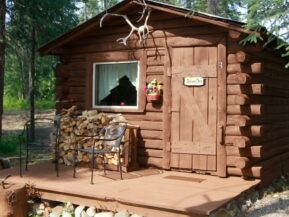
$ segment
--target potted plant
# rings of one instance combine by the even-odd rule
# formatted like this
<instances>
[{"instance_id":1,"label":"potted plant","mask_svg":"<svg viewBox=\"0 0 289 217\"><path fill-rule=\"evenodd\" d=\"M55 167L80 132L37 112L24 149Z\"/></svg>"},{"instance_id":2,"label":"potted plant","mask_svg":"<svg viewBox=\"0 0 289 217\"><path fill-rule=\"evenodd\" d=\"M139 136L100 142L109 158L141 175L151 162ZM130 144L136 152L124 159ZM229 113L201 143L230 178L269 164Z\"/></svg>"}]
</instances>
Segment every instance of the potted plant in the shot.
<instances>
[{"instance_id":1,"label":"potted plant","mask_svg":"<svg viewBox=\"0 0 289 217\"><path fill-rule=\"evenodd\" d=\"M162 95L163 89L163 83L158 81L155 79L146 85L145 89L147 97L147 101L150 102L156 102L160 100Z\"/></svg>"}]
</instances>

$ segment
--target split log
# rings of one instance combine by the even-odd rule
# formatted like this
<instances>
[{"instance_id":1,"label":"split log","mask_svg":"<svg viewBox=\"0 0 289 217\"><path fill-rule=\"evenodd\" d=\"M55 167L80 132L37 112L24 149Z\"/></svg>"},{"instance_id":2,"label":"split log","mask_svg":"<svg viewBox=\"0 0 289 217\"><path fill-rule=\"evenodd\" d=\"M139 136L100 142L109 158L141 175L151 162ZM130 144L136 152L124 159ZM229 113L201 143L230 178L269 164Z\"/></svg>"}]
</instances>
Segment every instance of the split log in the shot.
<instances>
[{"instance_id":1,"label":"split log","mask_svg":"<svg viewBox=\"0 0 289 217\"><path fill-rule=\"evenodd\" d=\"M25 217L27 216L28 206L27 202L28 198L26 189L25 185L17 184L9 184L6 189L2 189L0 185L1 190L0 191L0 216L3 217L10 217L14 216L21 217Z\"/></svg>"}]
</instances>

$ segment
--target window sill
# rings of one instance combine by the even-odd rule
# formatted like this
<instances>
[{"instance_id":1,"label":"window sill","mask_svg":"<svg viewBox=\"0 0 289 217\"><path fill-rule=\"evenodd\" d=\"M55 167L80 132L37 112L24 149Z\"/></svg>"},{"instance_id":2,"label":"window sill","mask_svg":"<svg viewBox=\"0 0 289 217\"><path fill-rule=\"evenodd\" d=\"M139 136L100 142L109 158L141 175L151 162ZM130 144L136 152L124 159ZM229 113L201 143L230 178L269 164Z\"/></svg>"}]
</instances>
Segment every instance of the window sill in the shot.
<instances>
[{"instance_id":1,"label":"window sill","mask_svg":"<svg viewBox=\"0 0 289 217\"><path fill-rule=\"evenodd\" d=\"M93 109L94 109L101 112L105 112L120 113L142 113L146 110L143 108L144 109L138 108L127 108L129 107L123 108L105 108L97 107L93 107Z\"/></svg>"}]
</instances>

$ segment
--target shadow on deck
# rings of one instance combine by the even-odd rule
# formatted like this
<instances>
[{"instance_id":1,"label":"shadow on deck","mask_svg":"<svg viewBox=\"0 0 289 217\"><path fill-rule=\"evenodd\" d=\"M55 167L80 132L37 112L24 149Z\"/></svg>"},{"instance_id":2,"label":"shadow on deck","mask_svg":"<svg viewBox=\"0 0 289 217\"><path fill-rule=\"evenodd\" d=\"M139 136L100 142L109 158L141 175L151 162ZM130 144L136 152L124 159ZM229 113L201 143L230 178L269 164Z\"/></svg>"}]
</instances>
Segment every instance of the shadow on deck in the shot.
<instances>
[{"instance_id":1,"label":"shadow on deck","mask_svg":"<svg viewBox=\"0 0 289 217\"><path fill-rule=\"evenodd\" d=\"M138 213L145 216L206 216L223 206L241 193L257 185L260 180L248 181L244 180L240 177L218 178L218 177L170 171L162 171L151 169L134 172L135 173L124 174L124 180L118 180L118 172L112 172L108 177L104 177L101 171L96 172L94 178L95 184L90 185L90 171L86 168L77 168L77 178L72 177L73 172L72 167L60 166L60 176L56 177L53 164L47 163L29 166L29 171L24 173L24 177L20 179L18 168L0 170L0 179L9 173L13 176L8 180L13 183L27 183L34 184L41 193L43 199L53 200L63 202L69 201L73 203L89 206L93 205L99 208L110 210L121 210L126 209L134 213Z\"/></svg>"}]
</instances>

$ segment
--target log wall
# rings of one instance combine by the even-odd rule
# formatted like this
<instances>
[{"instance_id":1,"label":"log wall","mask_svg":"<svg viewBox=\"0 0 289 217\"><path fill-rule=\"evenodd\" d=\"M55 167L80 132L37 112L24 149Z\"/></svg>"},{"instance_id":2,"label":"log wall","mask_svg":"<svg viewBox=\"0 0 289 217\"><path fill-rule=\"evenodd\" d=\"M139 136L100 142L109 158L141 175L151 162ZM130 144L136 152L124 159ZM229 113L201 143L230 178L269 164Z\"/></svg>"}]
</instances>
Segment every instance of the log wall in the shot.
<instances>
[{"instance_id":1,"label":"log wall","mask_svg":"<svg viewBox=\"0 0 289 217\"><path fill-rule=\"evenodd\" d=\"M258 178L269 181L288 172L287 166L289 155L289 88L288 84L289 78L289 70L285 69L286 61L279 56L270 48L263 49L260 44L243 47L239 45L239 41L243 38L241 34L235 33L231 38L229 33L227 61L227 126L225 132L225 138L227 157L227 171L229 175L233 175Z\"/></svg>"},{"instance_id":2,"label":"log wall","mask_svg":"<svg viewBox=\"0 0 289 217\"><path fill-rule=\"evenodd\" d=\"M165 55L168 45L192 46L197 45L205 45L217 44L220 39L219 33L226 32L226 30L222 28L167 13L157 11L153 11L148 23L152 31L144 46L138 45L138 38L136 34L132 35L128 42L128 46L124 46L117 43L116 39L126 36L130 30L127 24L121 19L111 17L105 20L103 29L89 31L83 37L69 43L63 49L64 54L61 57L61 63L57 67L57 109L66 108L76 104L79 109L91 109L92 91L91 87L92 79L92 69L93 55L97 59L104 61L117 61L126 59L140 59L139 54L145 55L145 70L145 81L150 82L155 78L160 81L166 82L165 65L166 60ZM168 148L163 148L168 144L170 126L166 126L168 123L168 107L163 108L163 105L168 105L165 98L161 104L146 103L145 108L143 112L122 112L130 123L140 126L140 139L138 151L138 160L141 165L152 165L168 169L169 161L167 152ZM130 20L136 20L137 14L128 14Z\"/></svg>"}]
</instances>

